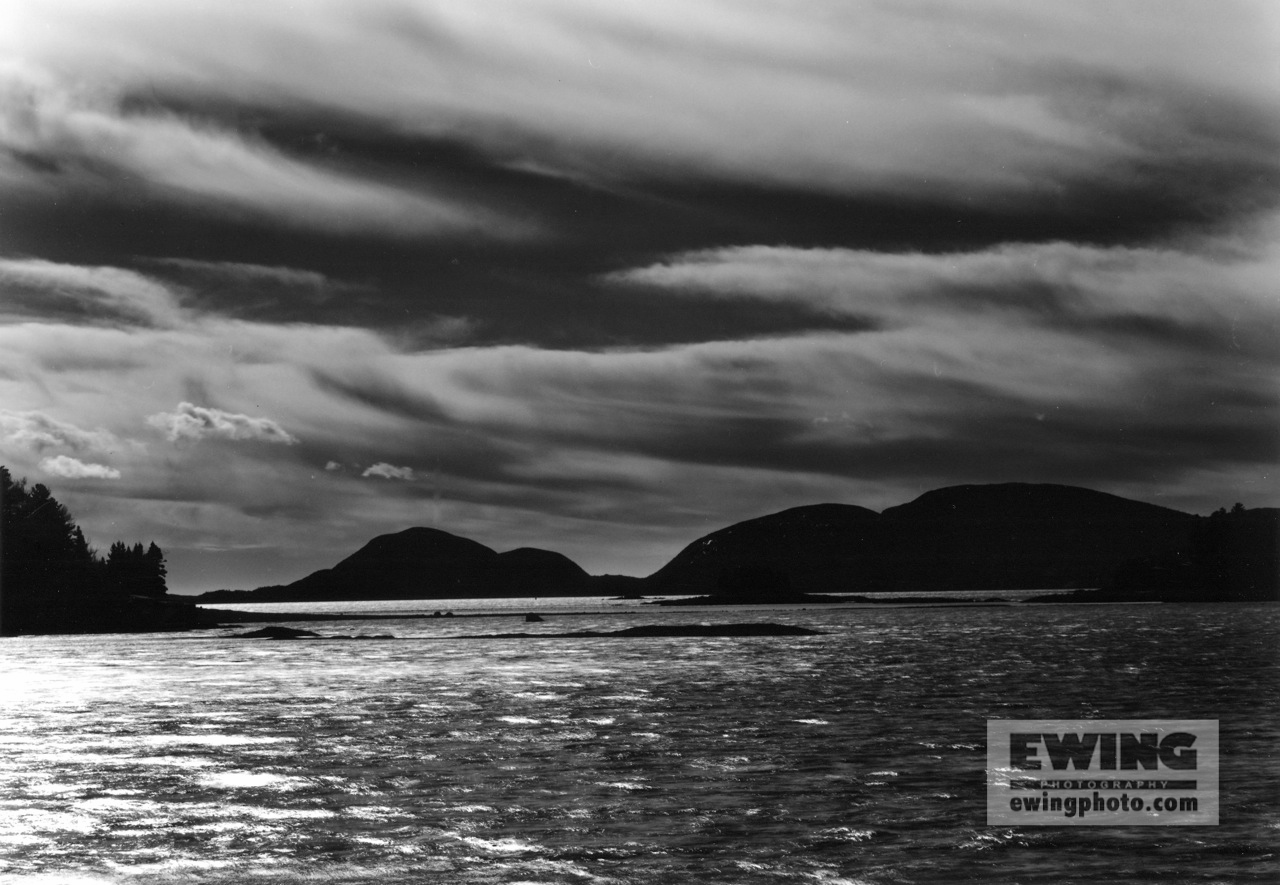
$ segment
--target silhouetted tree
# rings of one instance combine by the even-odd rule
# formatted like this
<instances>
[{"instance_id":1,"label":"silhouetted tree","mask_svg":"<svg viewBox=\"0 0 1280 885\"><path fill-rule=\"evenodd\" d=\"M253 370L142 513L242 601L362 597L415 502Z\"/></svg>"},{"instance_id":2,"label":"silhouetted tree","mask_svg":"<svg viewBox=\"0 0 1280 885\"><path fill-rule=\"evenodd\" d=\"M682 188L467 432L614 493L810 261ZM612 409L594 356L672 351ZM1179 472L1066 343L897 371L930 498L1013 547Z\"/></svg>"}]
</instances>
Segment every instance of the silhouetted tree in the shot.
<instances>
[{"instance_id":1,"label":"silhouetted tree","mask_svg":"<svg viewBox=\"0 0 1280 885\"><path fill-rule=\"evenodd\" d=\"M1255 601L1280 599L1280 511L1273 509L1248 510L1238 503L1229 510L1220 508L1194 524L1184 546L1176 553L1125 563L1119 568L1106 590L1126 598L1144 598L1167 601Z\"/></svg>"},{"instance_id":2,"label":"silhouetted tree","mask_svg":"<svg viewBox=\"0 0 1280 885\"><path fill-rule=\"evenodd\" d=\"M15 481L7 467L0 468L0 633L13 634L118 629L136 629L142 619L139 608L128 601L134 596L160 598L166 594L164 553L153 543L145 551L140 543L130 548L120 542L113 544L105 562L98 557L67 510L42 483L29 487L24 479Z\"/></svg>"},{"instance_id":3,"label":"silhouetted tree","mask_svg":"<svg viewBox=\"0 0 1280 885\"><path fill-rule=\"evenodd\" d=\"M124 596L137 596L160 597L168 593L165 581L166 570L162 550L153 542L145 552L141 543L135 543L132 548L117 540L111 547L105 565L106 584L111 591Z\"/></svg>"},{"instance_id":4,"label":"silhouetted tree","mask_svg":"<svg viewBox=\"0 0 1280 885\"><path fill-rule=\"evenodd\" d=\"M167 568L162 550L153 541L149 546L145 555L147 582L148 586L144 589L145 595L156 596L164 596L167 592L167 587L165 579L167 575Z\"/></svg>"},{"instance_id":5,"label":"silhouetted tree","mask_svg":"<svg viewBox=\"0 0 1280 885\"><path fill-rule=\"evenodd\" d=\"M75 608L84 596L95 589L96 562L80 530L67 511L42 483L29 488L24 479L15 482L7 469L0 467L0 494L3 498L3 523L0 528L0 630L8 632L25 624L43 625L55 618L50 612Z\"/></svg>"}]
</instances>

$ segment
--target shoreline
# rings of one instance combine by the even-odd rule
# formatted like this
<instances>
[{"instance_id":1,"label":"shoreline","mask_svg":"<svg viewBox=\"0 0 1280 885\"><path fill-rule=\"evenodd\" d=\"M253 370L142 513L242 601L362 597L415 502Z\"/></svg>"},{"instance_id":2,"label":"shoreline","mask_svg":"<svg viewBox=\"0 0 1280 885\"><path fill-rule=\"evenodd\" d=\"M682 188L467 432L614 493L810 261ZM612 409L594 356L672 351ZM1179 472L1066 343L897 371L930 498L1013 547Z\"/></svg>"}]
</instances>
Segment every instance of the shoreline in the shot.
<instances>
[{"instance_id":1,"label":"shoreline","mask_svg":"<svg viewBox=\"0 0 1280 885\"><path fill-rule=\"evenodd\" d=\"M464 619L523 618L528 614L537 614L548 620L561 617L607 616L635 616L654 612L629 609L607 610L585 610L577 609L553 610L534 608L496 612L478 612L444 615L429 613L414 613L304 612L244 612L231 609L206 608L200 607L201 611L214 615L228 624L291 622L422 620L451 621ZM977 608L1006 607L1020 604L1015 602L973 601L950 599L933 601L912 598L899 601L852 602L838 603L811 601L793 601L705 604L708 609L736 608L762 611L783 608L797 610L856 607L870 609L893 608ZM693 608L704 603L686 603L672 608Z\"/></svg>"}]
</instances>

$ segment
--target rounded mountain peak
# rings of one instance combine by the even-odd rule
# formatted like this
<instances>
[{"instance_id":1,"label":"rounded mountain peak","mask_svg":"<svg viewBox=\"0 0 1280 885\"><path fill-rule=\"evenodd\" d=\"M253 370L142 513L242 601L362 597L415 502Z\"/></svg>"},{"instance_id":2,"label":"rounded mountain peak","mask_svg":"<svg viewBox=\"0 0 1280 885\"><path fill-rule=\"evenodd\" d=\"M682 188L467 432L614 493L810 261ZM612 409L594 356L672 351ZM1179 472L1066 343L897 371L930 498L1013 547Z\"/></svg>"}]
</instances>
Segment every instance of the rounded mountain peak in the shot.
<instances>
[{"instance_id":1,"label":"rounded mountain peak","mask_svg":"<svg viewBox=\"0 0 1280 885\"><path fill-rule=\"evenodd\" d=\"M1085 488L1058 484L1013 482L1009 483L957 485L927 492L910 502L886 509L882 515L889 519L922 519L989 516L1011 518L1043 518L1047 515L1066 516L1146 513L1150 516L1165 515L1182 515L1169 509Z\"/></svg>"}]
</instances>

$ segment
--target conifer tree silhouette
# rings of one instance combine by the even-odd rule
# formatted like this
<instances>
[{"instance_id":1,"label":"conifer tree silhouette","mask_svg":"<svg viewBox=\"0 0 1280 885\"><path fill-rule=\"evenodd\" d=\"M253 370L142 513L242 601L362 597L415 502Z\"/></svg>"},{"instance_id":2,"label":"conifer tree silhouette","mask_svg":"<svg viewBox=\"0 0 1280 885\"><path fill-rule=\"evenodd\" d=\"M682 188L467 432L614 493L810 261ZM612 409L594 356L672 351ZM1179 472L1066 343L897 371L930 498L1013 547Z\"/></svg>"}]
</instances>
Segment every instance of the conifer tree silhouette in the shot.
<instances>
[{"instance_id":1,"label":"conifer tree silhouette","mask_svg":"<svg viewBox=\"0 0 1280 885\"><path fill-rule=\"evenodd\" d=\"M74 632L112 628L129 629L130 597L162 598L167 592L164 554L154 542L145 550L140 542L130 547L118 541L112 545L105 560L99 558L68 511L42 483L29 487L25 479L15 481L7 467L0 466L0 634Z\"/></svg>"}]
</instances>

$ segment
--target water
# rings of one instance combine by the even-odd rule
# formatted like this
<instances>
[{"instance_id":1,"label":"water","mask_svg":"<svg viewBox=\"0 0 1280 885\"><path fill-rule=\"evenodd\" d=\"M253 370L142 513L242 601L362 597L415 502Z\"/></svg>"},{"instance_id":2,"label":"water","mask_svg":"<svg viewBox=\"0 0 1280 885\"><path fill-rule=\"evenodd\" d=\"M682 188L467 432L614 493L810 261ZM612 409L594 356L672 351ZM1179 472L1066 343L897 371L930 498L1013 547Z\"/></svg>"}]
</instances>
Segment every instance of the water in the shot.
<instances>
[{"instance_id":1,"label":"water","mask_svg":"<svg viewBox=\"0 0 1280 885\"><path fill-rule=\"evenodd\" d=\"M511 613L532 611L601 612L645 611L660 599L679 599L687 597L649 596L639 599L598 596L562 596L558 597L515 597L503 599L370 599L360 602L213 602L201 608L228 608L235 611L265 612L280 615L299 612L349 613L366 612L373 615L428 615L432 612L477 613ZM932 594L941 606L950 601L979 602L988 599L1001 599L1006 602L1020 602L1031 597L1064 595L1074 590L949 590L945 593ZM919 599L924 593L833 593L832 596L865 596L877 601L891 602L903 598ZM723 606L694 606L710 611L720 611ZM760 606L740 606L740 608L760 608Z\"/></svg>"},{"instance_id":2,"label":"water","mask_svg":"<svg viewBox=\"0 0 1280 885\"><path fill-rule=\"evenodd\" d=\"M583 597L563 597L475 599L383 600L251 603L247 602L209 603L201 608L231 610L286 616L299 613L349 614L363 613L384 617L397 615L420 616L441 613L492 615L550 611L561 613L633 613L652 610L658 601L684 599L679 596L646 596L639 600L617 597L587 596ZM940 605L961 601L970 603L994 599L1010 602L1020 602L1031 597L1068 594L1071 590L987 590L983 591L951 591L932 595ZM834 596L866 596L877 602L893 602L904 599L919 600L923 595L918 592L878 592L865 594L830 594ZM796 606L736 606L740 610L812 607L812 602ZM724 606L682 606L687 610L722 611Z\"/></svg>"},{"instance_id":3,"label":"water","mask_svg":"<svg viewBox=\"0 0 1280 885\"><path fill-rule=\"evenodd\" d=\"M458 599L337 601L253 603L242 602L214 603L200 606L204 608L275 614L285 617L297 613L352 614L364 613L380 617L399 615L412 616L430 615L435 612L451 612L457 615L508 615L552 611L563 613L593 612L602 614L634 612L656 608L645 603L674 597L647 597L642 600L630 600L613 597L567 597L472 599Z\"/></svg>"},{"instance_id":4,"label":"water","mask_svg":"<svg viewBox=\"0 0 1280 885\"><path fill-rule=\"evenodd\" d=\"M236 640L229 633L0 639L0 882L614 883L1211 882L1273 882L1280 878L1277 749L1280 745L1280 675L1275 647L1280 611L1264 606L1013 606L1006 608L813 608L761 611L602 610L525 625L518 616L300 625L323 632L392 632L399 642L280 642ZM990 828L984 820L984 738L987 718L1219 718L1223 753L1222 826L1199 828ZM771 620L830 631L817 637L733 639L465 639L466 634L523 630L543 632L730 620Z\"/></svg>"}]
</instances>

